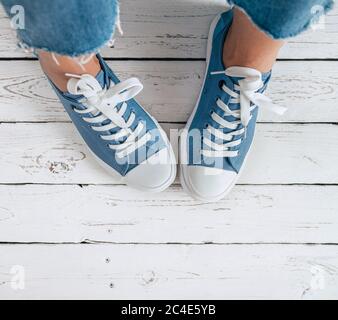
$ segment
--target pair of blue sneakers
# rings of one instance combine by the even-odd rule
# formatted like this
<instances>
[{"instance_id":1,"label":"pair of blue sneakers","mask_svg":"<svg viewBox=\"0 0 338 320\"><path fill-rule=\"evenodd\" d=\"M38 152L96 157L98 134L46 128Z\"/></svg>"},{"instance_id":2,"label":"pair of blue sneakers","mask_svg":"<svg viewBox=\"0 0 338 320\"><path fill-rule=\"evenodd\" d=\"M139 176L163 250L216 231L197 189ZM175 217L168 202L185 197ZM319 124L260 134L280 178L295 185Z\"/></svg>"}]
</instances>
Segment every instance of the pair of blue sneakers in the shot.
<instances>
[{"instance_id":1,"label":"pair of blue sneakers","mask_svg":"<svg viewBox=\"0 0 338 320\"><path fill-rule=\"evenodd\" d=\"M243 166L253 139L257 117L257 105L270 107L271 103L263 94L271 74L262 74L256 70L242 67L225 68L222 61L224 41L232 21L232 10L219 14L212 24L208 43L207 62L207 69L203 87L194 111L186 127L180 135L181 173L181 181L184 188L196 199L206 201L216 201L224 197L236 182ZM77 76L71 75L68 84L68 93L61 92L56 86L52 85L77 129L96 159L120 181L130 186L144 191L157 192L163 191L174 182L176 175L176 162L174 153L166 135L156 120L152 117L133 99L143 88L138 79L134 78L121 82L98 54L102 70L96 77L88 75Z\"/></svg>"}]
</instances>

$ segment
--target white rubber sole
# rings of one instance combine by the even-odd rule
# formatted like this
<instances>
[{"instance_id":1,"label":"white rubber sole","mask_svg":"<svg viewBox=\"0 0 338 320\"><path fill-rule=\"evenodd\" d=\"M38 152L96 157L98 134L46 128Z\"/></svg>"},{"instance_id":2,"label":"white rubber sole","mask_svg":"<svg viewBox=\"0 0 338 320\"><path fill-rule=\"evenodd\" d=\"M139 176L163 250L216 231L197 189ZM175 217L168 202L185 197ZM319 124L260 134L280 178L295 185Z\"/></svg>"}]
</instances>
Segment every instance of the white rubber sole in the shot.
<instances>
[{"instance_id":1,"label":"white rubber sole","mask_svg":"<svg viewBox=\"0 0 338 320\"><path fill-rule=\"evenodd\" d=\"M187 173L186 171L188 167L186 164L180 164L180 178L181 184L184 190L195 199L200 201L211 202L215 202L220 200L227 196L236 184L241 175L247 159L251 150L251 145L246 157L243 163L240 171L236 177L225 191L218 195L212 198L208 197L204 197L196 192L195 192L193 187L187 178ZM207 73L209 69L210 59L211 54L212 50L212 45L215 29L221 17L224 12L220 13L222 14L217 15L211 24L209 33L207 46L206 65L206 70L203 83L197 102L184 130L186 133L190 126L197 111L200 102L207 77ZM185 163L187 163L187 158L186 154L187 146L187 140L182 137L183 133L180 136L180 155L184 157Z\"/></svg>"},{"instance_id":2,"label":"white rubber sole","mask_svg":"<svg viewBox=\"0 0 338 320\"><path fill-rule=\"evenodd\" d=\"M157 186L153 188L147 188L143 186L132 184L131 183L127 181L127 177L122 176L103 161L99 158L87 147L87 148L95 159L105 171L109 173L117 183L125 184L129 187L142 192L151 193L157 193L161 192L165 190L172 185L175 180L177 173L177 166L176 164L171 167L171 173L168 179L165 181L159 186ZM169 156L172 157L171 151L169 149ZM174 158L171 160L175 161L175 157L173 154ZM139 164L140 167L143 164Z\"/></svg>"},{"instance_id":3,"label":"white rubber sole","mask_svg":"<svg viewBox=\"0 0 338 320\"><path fill-rule=\"evenodd\" d=\"M171 165L171 173L168 179L160 185L153 188L147 188L143 186L135 185L128 182L126 177L122 176L116 171L102 160L89 148L81 135L77 129L76 131L78 135L83 142L87 149L102 168L114 179L116 183L125 184L129 187L142 192L153 193L158 193L163 191L167 189L171 185L172 185L176 178L177 174L177 163L175 155L171 145L168 138L166 134L155 118L152 117L149 113L145 111L154 122L158 128L162 137L168 148L169 154L169 162Z\"/></svg>"},{"instance_id":4,"label":"white rubber sole","mask_svg":"<svg viewBox=\"0 0 338 320\"><path fill-rule=\"evenodd\" d=\"M247 155L243 162L242 166L239 172L236 177L225 191L221 193L221 194L214 197L204 197L201 195L194 191L194 189L187 178L185 173L184 166L181 165L180 170L180 181L183 188L183 189L195 199L200 201L209 202L216 202L221 200L227 196L232 190L237 183L242 173L243 169L244 169L248 158L251 152L251 149L252 145L251 145L247 153Z\"/></svg>"}]
</instances>

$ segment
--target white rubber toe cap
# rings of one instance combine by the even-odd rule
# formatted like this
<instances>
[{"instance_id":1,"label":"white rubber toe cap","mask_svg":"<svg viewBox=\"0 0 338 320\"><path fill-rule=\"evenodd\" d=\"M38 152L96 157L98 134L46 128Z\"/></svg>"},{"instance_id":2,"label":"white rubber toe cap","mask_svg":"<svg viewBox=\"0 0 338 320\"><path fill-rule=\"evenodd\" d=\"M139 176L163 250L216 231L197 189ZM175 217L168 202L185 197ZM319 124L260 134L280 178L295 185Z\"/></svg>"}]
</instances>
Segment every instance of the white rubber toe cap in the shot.
<instances>
[{"instance_id":1,"label":"white rubber toe cap","mask_svg":"<svg viewBox=\"0 0 338 320\"><path fill-rule=\"evenodd\" d=\"M238 176L236 172L223 170L221 169L204 167L200 166L185 166L182 171L183 179L184 179L183 183L193 197L196 199L204 201L216 201L220 200L225 197L227 193L231 190L234 185L236 181Z\"/></svg>"},{"instance_id":2,"label":"white rubber toe cap","mask_svg":"<svg viewBox=\"0 0 338 320\"><path fill-rule=\"evenodd\" d=\"M173 157L172 150L164 148L160 151L141 164L128 173L125 179L127 184L131 187L138 189L142 191L151 192L160 192L164 190L170 186L174 182L176 175L176 165L175 160Z\"/></svg>"}]
</instances>

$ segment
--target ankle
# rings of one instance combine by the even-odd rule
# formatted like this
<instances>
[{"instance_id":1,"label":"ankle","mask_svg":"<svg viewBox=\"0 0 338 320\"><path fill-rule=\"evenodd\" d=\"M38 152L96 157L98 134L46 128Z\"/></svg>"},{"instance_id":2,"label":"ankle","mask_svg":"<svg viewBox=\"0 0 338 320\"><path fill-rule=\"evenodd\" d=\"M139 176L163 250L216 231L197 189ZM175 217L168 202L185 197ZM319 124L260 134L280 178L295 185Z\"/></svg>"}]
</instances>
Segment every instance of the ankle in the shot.
<instances>
[{"instance_id":1,"label":"ankle","mask_svg":"<svg viewBox=\"0 0 338 320\"><path fill-rule=\"evenodd\" d=\"M269 72L272 68L276 61L276 53L270 50L252 50L244 45L244 46L236 40L234 41L230 40L225 42L223 52L223 61L225 68L236 66L246 67L255 69L263 73Z\"/></svg>"},{"instance_id":2,"label":"ankle","mask_svg":"<svg viewBox=\"0 0 338 320\"><path fill-rule=\"evenodd\" d=\"M63 92L67 92L67 84L69 79L66 75L67 73L74 74L78 75L89 74L95 77L100 71L101 67L99 62L96 56L90 57L84 62L80 62L80 60L76 58L67 57L67 56L54 55L45 51L41 51L39 54L39 58L40 64L43 70L54 84Z\"/></svg>"},{"instance_id":3,"label":"ankle","mask_svg":"<svg viewBox=\"0 0 338 320\"><path fill-rule=\"evenodd\" d=\"M263 73L267 72L271 70L275 62L280 49L284 45L284 41L276 40L272 39L256 27L247 16L246 14L236 8L234 11L234 17L232 25L229 30L224 44L223 55L223 61L226 68L233 66L240 66L253 68Z\"/></svg>"}]
</instances>

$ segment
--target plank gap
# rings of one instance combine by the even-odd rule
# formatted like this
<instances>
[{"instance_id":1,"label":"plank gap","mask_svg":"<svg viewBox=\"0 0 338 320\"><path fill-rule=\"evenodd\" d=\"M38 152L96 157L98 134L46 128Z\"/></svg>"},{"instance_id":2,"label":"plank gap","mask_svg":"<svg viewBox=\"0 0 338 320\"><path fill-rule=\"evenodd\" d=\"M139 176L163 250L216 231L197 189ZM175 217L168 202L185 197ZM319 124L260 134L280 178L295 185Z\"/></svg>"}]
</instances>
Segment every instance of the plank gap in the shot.
<instances>
[{"instance_id":1,"label":"plank gap","mask_svg":"<svg viewBox=\"0 0 338 320\"><path fill-rule=\"evenodd\" d=\"M104 57L105 61L115 62L122 61L130 61L130 62L134 61L155 62L176 62L174 61L181 62L205 62L207 58L200 57L202 58L176 58L166 57L162 58L152 57L139 57L141 58L133 57L115 57L117 58L109 57ZM276 62L337 62L338 58L277 58ZM32 57L0 57L0 62L23 61L38 61L38 58Z\"/></svg>"},{"instance_id":2,"label":"plank gap","mask_svg":"<svg viewBox=\"0 0 338 320\"><path fill-rule=\"evenodd\" d=\"M338 243L333 243L299 242L300 243L294 242L211 242L207 243L201 242L150 242L120 242L98 241L89 241L75 242L0 242L0 246L5 246L9 245L14 246L18 245L23 246L41 245L50 246L68 245L87 246L109 245L116 246L164 246L162 245L169 246L264 246L268 245L287 246L338 246Z\"/></svg>"}]
</instances>

